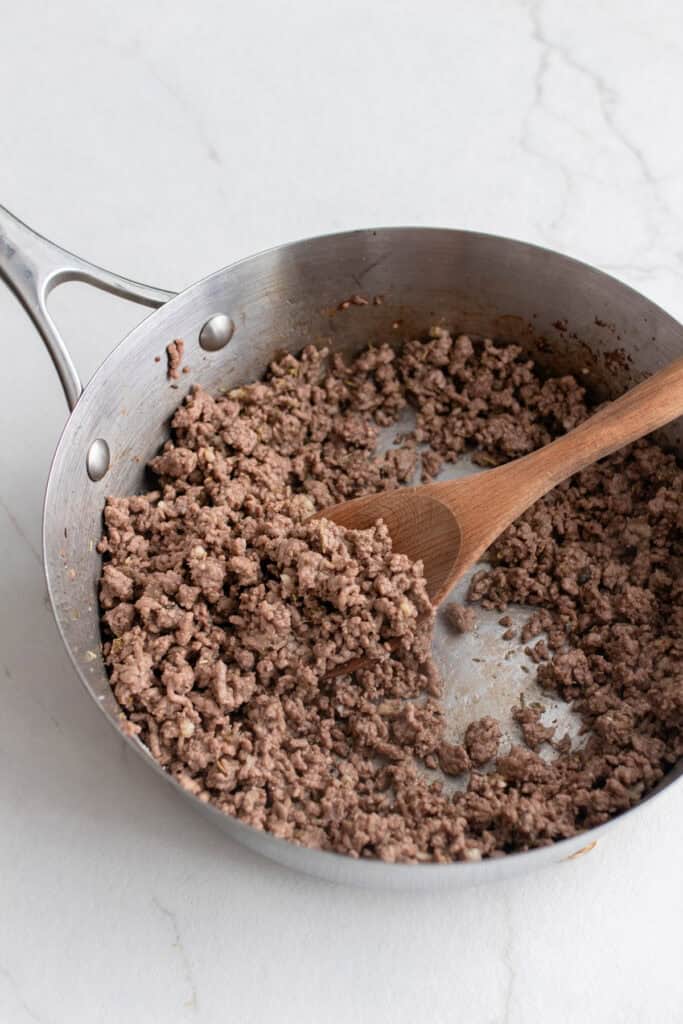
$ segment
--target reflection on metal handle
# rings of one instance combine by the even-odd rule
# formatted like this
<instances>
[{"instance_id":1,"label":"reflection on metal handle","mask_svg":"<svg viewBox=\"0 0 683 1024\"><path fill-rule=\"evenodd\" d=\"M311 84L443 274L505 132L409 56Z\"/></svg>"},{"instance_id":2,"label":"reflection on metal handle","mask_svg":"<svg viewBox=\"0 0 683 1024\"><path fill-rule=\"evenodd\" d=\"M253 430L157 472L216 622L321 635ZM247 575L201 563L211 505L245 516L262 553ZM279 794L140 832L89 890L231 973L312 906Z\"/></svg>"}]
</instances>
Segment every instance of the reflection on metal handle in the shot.
<instances>
[{"instance_id":1,"label":"reflection on metal handle","mask_svg":"<svg viewBox=\"0 0 683 1024\"><path fill-rule=\"evenodd\" d=\"M60 378L70 409L73 409L82 391L80 379L67 349L47 309L47 298L51 291L60 284L71 281L82 281L110 293L152 308L161 306L176 294L134 282L89 263L65 250L39 235L0 205L0 275L13 290L34 322L48 349Z\"/></svg>"}]
</instances>

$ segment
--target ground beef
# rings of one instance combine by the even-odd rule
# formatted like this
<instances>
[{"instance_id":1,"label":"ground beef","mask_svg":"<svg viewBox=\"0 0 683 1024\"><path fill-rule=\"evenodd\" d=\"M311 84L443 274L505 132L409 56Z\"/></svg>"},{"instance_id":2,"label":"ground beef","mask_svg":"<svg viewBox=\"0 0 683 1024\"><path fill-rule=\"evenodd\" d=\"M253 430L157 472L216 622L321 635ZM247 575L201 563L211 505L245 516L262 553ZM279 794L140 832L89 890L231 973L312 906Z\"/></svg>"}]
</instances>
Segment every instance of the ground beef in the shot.
<instances>
[{"instance_id":1,"label":"ground beef","mask_svg":"<svg viewBox=\"0 0 683 1024\"><path fill-rule=\"evenodd\" d=\"M166 346L167 364L167 378L170 380L178 380L180 375L179 370L183 357L185 342L181 339L176 339ZM186 372L187 368L182 371Z\"/></svg>"},{"instance_id":2,"label":"ground beef","mask_svg":"<svg viewBox=\"0 0 683 1024\"><path fill-rule=\"evenodd\" d=\"M490 717L484 717L470 723L467 727L465 734L465 746L470 759L473 765L479 767L492 760L496 756L501 736L500 726L496 720Z\"/></svg>"},{"instance_id":3,"label":"ground beef","mask_svg":"<svg viewBox=\"0 0 683 1024\"><path fill-rule=\"evenodd\" d=\"M444 741L440 746L438 752L438 765L445 774L455 776L463 774L469 770L471 764L469 756L464 746L451 744Z\"/></svg>"},{"instance_id":4,"label":"ground beef","mask_svg":"<svg viewBox=\"0 0 683 1024\"><path fill-rule=\"evenodd\" d=\"M451 602L445 606L444 611L445 617L449 624L456 633L465 633L473 631L477 624L476 614L472 608L461 604L457 602Z\"/></svg>"},{"instance_id":5,"label":"ground beef","mask_svg":"<svg viewBox=\"0 0 683 1024\"><path fill-rule=\"evenodd\" d=\"M555 731L553 727L543 725L540 720L543 713L543 707L536 705L531 706L521 706L513 708L513 717L519 726L526 745L535 752L543 742L548 742L553 739Z\"/></svg>"},{"instance_id":6,"label":"ground beef","mask_svg":"<svg viewBox=\"0 0 683 1024\"><path fill-rule=\"evenodd\" d=\"M431 450L427 450L422 453L421 458L421 471L422 481L426 483L430 481L439 474L444 464L444 460L443 456L436 452Z\"/></svg>"},{"instance_id":7,"label":"ground beef","mask_svg":"<svg viewBox=\"0 0 683 1024\"><path fill-rule=\"evenodd\" d=\"M325 505L411 481L419 459L426 479L467 451L481 465L494 465L527 453L580 422L588 413L583 390L572 376L544 379L517 346L457 337L436 327L426 341L409 341L398 355L389 345L374 345L350 362L312 349L275 359L262 381L214 398L196 387L174 415L171 438L151 464L157 488L147 494L107 500L100 591L104 654L126 733L138 735L154 756L189 792L256 827L296 842L348 854L403 862L467 860L540 846L597 824L636 803L683 753L683 474L673 458L649 441L641 441L564 483L526 513L493 545L471 585L469 599L504 612L510 601L533 607L522 634L541 686L568 701L583 720L583 734L575 744L540 723L540 709L521 706L514 711L525 745L504 749L495 719L471 722L464 736L447 738L439 678L429 653L433 617L420 567L393 552L385 528L351 532L309 516ZM378 428L393 424L407 404L417 409L416 432L382 455L376 452ZM464 777L465 789L452 792L424 768ZM183 350L174 345L168 369L177 373Z\"/></svg>"}]
</instances>

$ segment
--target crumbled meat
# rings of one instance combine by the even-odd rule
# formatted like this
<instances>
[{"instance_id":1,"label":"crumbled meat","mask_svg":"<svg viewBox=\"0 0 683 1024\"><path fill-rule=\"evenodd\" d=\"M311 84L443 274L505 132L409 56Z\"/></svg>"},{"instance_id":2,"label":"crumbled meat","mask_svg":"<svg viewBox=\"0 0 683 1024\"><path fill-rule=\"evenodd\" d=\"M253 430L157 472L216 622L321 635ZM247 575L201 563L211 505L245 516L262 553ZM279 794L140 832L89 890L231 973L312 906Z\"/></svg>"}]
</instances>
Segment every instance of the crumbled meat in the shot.
<instances>
[{"instance_id":1,"label":"crumbled meat","mask_svg":"<svg viewBox=\"0 0 683 1024\"><path fill-rule=\"evenodd\" d=\"M497 770L506 781L527 784L536 784L547 782L552 774L552 768L534 752L523 747L513 745L508 754L498 759L497 764ZM536 802L536 810L543 814L545 809Z\"/></svg>"},{"instance_id":2,"label":"crumbled meat","mask_svg":"<svg viewBox=\"0 0 683 1024\"><path fill-rule=\"evenodd\" d=\"M556 730L552 727L543 725L540 720L543 713L543 708L537 704L532 706L518 706L513 709L513 715L514 719L520 727L525 744L534 751L543 743L552 740Z\"/></svg>"},{"instance_id":3,"label":"crumbled meat","mask_svg":"<svg viewBox=\"0 0 683 1024\"><path fill-rule=\"evenodd\" d=\"M444 464L444 460L443 456L436 452L428 450L421 454L421 463L422 481L426 483L430 481L439 474Z\"/></svg>"},{"instance_id":4,"label":"crumbled meat","mask_svg":"<svg viewBox=\"0 0 683 1024\"><path fill-rule=\"evenodd\" d=\"M479 767L489 762L496 756L501 736L500 724L494 719L486 716L478 720L471 722L468 726L465 733L465 746L472 764Z\"/></svg>"},{"instance_id":5,"label":"crumbled meat","mask_svg":"<svg viewBox=\"0 0 683 1024\"><path fill-rule=\"evenodd\" d=\"M179 368L182 362L185 343L183 339L176 339L166 346L167 364L167 378L170 380L178 380L180 375Z\"/></svg>"},{"instance_id":6,"label":"crumbled meat","mask_svg":"<svg viewBox=\"0 0 683 1024\"><path fill-rule=\"evenodd\" d=\"M464 606L457 602L452 602L445 606L444 613L449 624L456 633L465 633L473 631L477 624L476 614L472 608Z\"/></svg>"},{"instance_id":7,"label":"crumbled meat","mask_svg":"<svg viewBox=\"0 0 683 1024\"><path fill-rule=\"evenodd\" d=\"M157 488L147 494L107 500L100 591L104 655L127 733L138 737L186 790L247 823L298 843L361 857L407 862L468 860L541 846L598 824L635 804L683 754L683 473L672 456L644 440L590 467L540 500L493 544L471 584L469 599L501 613L507 637L514 634L508 603L532 607L521 636L541 687L572 704L586 734L574 750L568 735L555 740L533 707L515 710L525 745L499 751L500 729L493 718L471 723L459 743L445 741L440 679L428 652L433 619L420 569L393 552L383 525L359 533L309 519L316 508L411 481L419 458L426 479L467 452L481 465L496 465L531 451L581 422L588 413L583 390L573 377L544 379L518 346L454 335L439 327L424 341L408 341L399 353L387 345L372 346L351 361L310 348L274 360L263 380L215 398L195 387L173 417L171 438L151 464ZM376 453L377 429L394 423L407 404L417 409L417 430L385 454ZM423 766L468 779L464 792L450 793L423 773ZM169 376L179 373L181 341L168 346ZM342 667L359 654L376 660L350 672ZM556 759L546 762L534 749L547 742ZM531 669L520 664L522 684Z\"/></svg>"},{"instance_id":8,"label":"crumbled meat","mask_svg":"<svg viewBox=\"0 0 683 1024\"><path fill-rule=\"evenodd\" d=\"M470 759L468 753L462 745L456 745L443 741L438 750L438 762L440 767L445 774L456 776L464 773L470 769Z\"/></svg>"}]
</instances>

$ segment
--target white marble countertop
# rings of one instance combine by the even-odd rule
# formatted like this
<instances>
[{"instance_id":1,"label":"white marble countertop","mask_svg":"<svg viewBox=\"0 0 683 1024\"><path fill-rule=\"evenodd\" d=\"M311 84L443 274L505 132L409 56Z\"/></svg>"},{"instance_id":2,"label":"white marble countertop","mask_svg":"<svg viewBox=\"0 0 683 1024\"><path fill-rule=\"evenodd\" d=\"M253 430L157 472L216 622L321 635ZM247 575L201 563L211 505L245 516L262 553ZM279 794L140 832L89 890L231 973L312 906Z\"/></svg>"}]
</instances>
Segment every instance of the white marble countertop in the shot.
<instances>
[{"instance_id":1,"label":"white marble countertop","mask_svg":"<svg viewBox=\"0 0 683 1024\"><path fill-rule=\"evenodd\" d=\"M178 288L244 254L293 238L355 226L409 223L467 227L538 241L609 269L683 319L683 167L679 99L683 85L683 8L672 0L526 3L508 0L269 2L195 4L65 2L57 5L3 5L1 201L47 236L109 268L163 287ZM679 932L683 901L683 789L676 787L635 820L625 820L591 855L512 883L451 894L370 893L331 887L288 872L246 853L215 831L129 754L80 687L58 638L47 603L40 553L41 493L66 409L48 358L17 301L0 288L5 401L0 406L0 606L0 1020L3 1024L150 1021L318 1022L674 1022L683 1014ZM86 377L140 312L72 285L55 297L54 310Z\"/></svg>"}]
</instances>

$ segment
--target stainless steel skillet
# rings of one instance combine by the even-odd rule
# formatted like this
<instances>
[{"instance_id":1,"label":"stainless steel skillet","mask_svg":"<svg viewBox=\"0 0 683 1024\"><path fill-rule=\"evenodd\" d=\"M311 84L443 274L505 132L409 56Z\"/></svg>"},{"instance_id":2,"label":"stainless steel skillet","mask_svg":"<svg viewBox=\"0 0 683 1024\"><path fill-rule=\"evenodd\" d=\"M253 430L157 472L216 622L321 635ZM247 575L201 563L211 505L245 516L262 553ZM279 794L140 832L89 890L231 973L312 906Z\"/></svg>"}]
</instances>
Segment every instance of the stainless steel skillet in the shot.
<instances>
[{"instance_id":1,"label":"stainless steel skillet","mask_svg":"<svg viewBox=\"0 0 683 1024\"><path fill-rule=\"evenodd\" d=\"M96 550L105 496L144 490L145 464L167 437L169 417L193 382L214 392L255 380L276 353L312 343L351 353L374 339L391 340L420 334L439 321L470 333L516 340L550 371L576 373L600 396L611 397L683 353L683 327L650 301L611 277L560 254L512 240L463 231L419 228L395 228L347 232L284 245L220 270L177 295L132 282L90 264L43 239L0 206L0 274L23 302L52 355L72 412L57 448L47 484L44 514L44 564L54 612L61 636L82 682L114 727L120 727L120 715L101 659L96 587L100 566ZM253 850L290 867L337 882L394 889L477 884L507 877L567 858L591 846L614 822L547 848L477 863L391 865L305 849L250 828L187 795L136 740L127 739L149 765L232 837ZM156 309L117 346L83 390L69 354L47 311L46 298L55 286L75 279ZM509 681L497 674L494 631L484 623L476 648L488 656L478 660L470 697L488 712L510 705ZM191 373L171 387L165 375L164 346L175 337L184 337ZM683 422L671 426L665 439L683 455ZM382 304L340 306L353 294L382 297ZM660 791L680 776L680 764L654 792Z\"/></svg>"}]
</instances>

